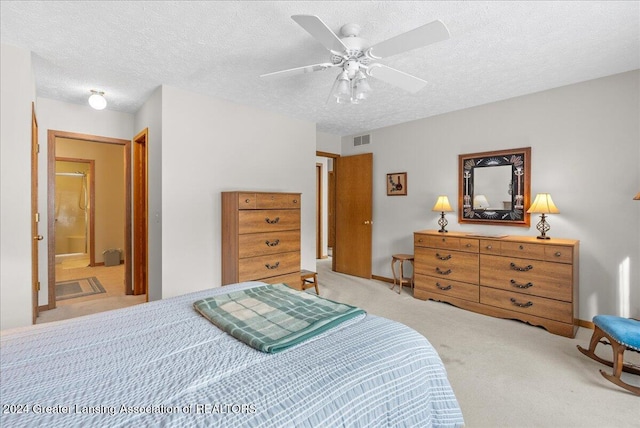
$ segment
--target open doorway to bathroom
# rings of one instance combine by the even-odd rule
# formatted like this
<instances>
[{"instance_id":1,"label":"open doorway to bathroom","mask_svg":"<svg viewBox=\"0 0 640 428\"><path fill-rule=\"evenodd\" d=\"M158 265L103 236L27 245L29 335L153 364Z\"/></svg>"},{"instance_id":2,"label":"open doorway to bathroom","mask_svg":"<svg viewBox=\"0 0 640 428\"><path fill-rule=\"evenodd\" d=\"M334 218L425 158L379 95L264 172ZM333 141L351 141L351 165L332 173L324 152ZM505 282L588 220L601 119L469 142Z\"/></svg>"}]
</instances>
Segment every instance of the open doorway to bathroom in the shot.
<instances>
[{"instance_id":1,"label":"open doorway to bathroom","mask_svg":"<svg viewBox=\"0 0 640 428\"><path fill-rule=\"evenodd\" d=\"M89 159L56 157L55 166L55 201L54 205L55 255L55 262L57 266L63 264L68 267L82 267L95 266L95 217L94 213L95 199L95 159Z\"/></svg>"},{"instance_id":2,"label":"open doorway to bathroom","mask_svg":"<svg viewBox=\"0 0 640 428\"><path fill-rule=\"evenodd\" d=\"M132 296L131 155L131 141L113 138L59 131L48 130L48 145L47 230L48 240L48 285L45 296L39 295L40 301L47 301L47 305L39 306L42 310L37 323L47 322L109 310L145 302L146 295Z\"/></svg>"}]
</instances>

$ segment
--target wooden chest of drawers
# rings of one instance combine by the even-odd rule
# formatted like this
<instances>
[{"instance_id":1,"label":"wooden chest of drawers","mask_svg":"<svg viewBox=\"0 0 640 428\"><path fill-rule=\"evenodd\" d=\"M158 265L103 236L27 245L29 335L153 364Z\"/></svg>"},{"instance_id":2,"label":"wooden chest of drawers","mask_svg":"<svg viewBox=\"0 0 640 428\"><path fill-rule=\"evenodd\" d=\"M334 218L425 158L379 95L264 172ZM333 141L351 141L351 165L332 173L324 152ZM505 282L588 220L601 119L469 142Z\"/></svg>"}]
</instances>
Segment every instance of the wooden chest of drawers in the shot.
<instances>
[{"instance_id":1,"label":"wooden chest of drawers","mask_svg":"<svg viewBox=\"0 0 640 428\"><path fill-rule=\"evenodd\" d=\"M301 195L297 193L274 193L243 191L241 192L222 192L222 285L255 280L271 283L285 283L296 288L301 288L300 271L300 217Z\"/></svg>"},{"instance_id":2,"label":"wooden chest of drawers","mask_svg":"<svg viewBox=\"0 0 640 428\"><path fill-rule=\"evenodd\" d=\"M447 302L466 309L492 316L516 319L545 328L553 333L573 338L577 330L578 308L578 275L579 241L554 239L548 241L538 240L534 237L509 236L501 238L485 238L454 232L443 234L436 231L419 231L414 233L415 269L415 284L414 297L421 299L430 299Z\"/></svg>"}]
</instances>

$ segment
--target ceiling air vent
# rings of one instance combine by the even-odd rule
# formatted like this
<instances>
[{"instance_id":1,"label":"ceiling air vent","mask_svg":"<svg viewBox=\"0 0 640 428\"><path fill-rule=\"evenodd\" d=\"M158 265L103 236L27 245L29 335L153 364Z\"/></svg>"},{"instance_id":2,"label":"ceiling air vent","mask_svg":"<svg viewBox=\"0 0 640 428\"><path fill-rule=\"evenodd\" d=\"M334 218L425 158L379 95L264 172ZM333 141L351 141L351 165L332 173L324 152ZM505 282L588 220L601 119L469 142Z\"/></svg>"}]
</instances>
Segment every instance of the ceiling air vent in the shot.
<instances>
[{"instance_id":1,"label":"ceiling air vent","mask_svg":"<svg viewBox=\"0 0 640 428\"><path fill-rule=\"evenodd\" d=\"M365 135L354 137L354 146L357 146L370 144L370 135L368 134L366 135Z\"/></svg>"}]
</instances>

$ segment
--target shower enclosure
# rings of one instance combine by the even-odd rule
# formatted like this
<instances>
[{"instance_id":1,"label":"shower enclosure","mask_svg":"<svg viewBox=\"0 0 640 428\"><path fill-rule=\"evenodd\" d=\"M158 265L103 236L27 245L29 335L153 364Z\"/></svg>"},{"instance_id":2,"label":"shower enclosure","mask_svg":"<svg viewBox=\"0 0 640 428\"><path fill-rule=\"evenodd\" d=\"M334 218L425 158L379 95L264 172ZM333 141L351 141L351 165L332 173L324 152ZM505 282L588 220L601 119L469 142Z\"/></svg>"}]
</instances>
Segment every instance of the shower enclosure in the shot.
<instances>
[{"instance_id":1,"label":"shower enclosure","mask_svg":"<svg viewBox=\"0 0 640 428\"><path fill-rule=\"evenodd\" d=\"M91 208L90 203L90 188L89 183L90 163L79 161L56 160L55 187L55 254L57 260L67 256L88 256L89 250L89 229L90 225L89 218Z\"/></svg>"}]
</instances>

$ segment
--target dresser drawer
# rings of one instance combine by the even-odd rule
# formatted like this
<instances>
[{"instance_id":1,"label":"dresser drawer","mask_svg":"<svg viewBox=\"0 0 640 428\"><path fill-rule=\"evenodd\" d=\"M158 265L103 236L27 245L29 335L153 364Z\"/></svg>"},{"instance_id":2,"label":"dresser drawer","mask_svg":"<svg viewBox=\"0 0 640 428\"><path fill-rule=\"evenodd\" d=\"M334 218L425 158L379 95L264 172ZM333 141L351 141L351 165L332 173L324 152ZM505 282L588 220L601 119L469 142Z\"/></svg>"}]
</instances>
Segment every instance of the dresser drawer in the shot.
<instances>
[{"instance_id":1,"label":"dresser drawer","mask_svg":"<svg viewBox=\"0 0 640 428\"><path fill-rule=\"evenodd\" d=\"M415 287L416 289L426 291L433 293L441 294L445 296L453 297L475 302L479 302L479 288L477 285L437 278L419 274L414 275Z\"/></svg>"},{"instance_id":2,"label":"dresser drawer","mask_svg":"<svg viewBox=\"0 0 640 428\"><path fill-rule=\"evenodd\" d=\"M256 193L237 193L238 201L238 209L242 210L247 209L256 209Z\"/></svg>"},{"instance_id":3,"label":"dresser drawer","mask_svg":"<svg viewBox=\"0 0 640 428\"><path fill-rule=\"evenodd\" d=\"M567 264L547 262L538 260L526 260L503 256L481 255L480 284L486 286L533 295L567 301L572 301L572 285L573 273L572 266Z\"/></svg>"},{"instance_id":4,"label":"dresser drawer","mask_svg":"<svg viewBox=\"0 0 640 428\"><path fill-rule=\"evenodd\" d=\"M479 254L467 253L459 251L452 251L445 249L415 247L414 251L414 268L416 273L433 276L439 278L455 281L477 283L479 274Z\"/></svg>"},{"instance_id":5,"label":"dresser drawer","mask_svg":"<svg viewBox=\"0 0 640 428\"><path fill-rule=\"evenodd\" d=\"M479 248L480 254L488 254L501 255L501 242L497 241L487 240L480 240Z\"/></svg>"},{"instance_id":6,"label":"dresser drawer","mask_svg":"<svg viewBox=\"0 0 640 428\"><path fill-rule=\"evenodd\" d=\"M300 253L296 251L292 252L248 258L239 260L239 269L238 282L254 280L260 280L267 278L286 274L298 271L300 271Z\"/></svg>"},{"instance_id":7,"label":"dresser drawer","mask_svg":"<svg viewBox=\"0 0 640 428\"><path fill-rule=\"evenodd\" d=\"M239 235L239 247L238 252L239 258L243 258L252 257L260 255L274 254L278 253L296 251L300 250L300 230L292 230L290 231L282 231Z\"/></svg>"},{"instance_id":8,"label":"dresser drawer","mask_svg":"<svg viewBox=\"0 0 640 428\"><path fill-rule=\"evenodd\" d=\"M522 242L501 242L501 250L502 254L508 255L514 257L524 258L531 259L544 260L545 256L545 245L539 244L533 244Z\"/></svg>"},{"instance_id":9,"label":"dresser drawer","mask_svg":"<svg viewBox=\"0 0 640 428\"><path fill-rule=\"evenodd\" d=\"M300 194L276 193L278 194L262 194L258 193L256 197L257 198L256 205L256 209L300 209Z\"/></svg>"},{"instance_id":10,"label":"dresser drawer","mask_svg":"<svg viewBox=\"0 0 640 428\"><path fill-rule=\"evenodd\" d=\"M238 212L239 220L238 230L240 234L266 232L300 229L300 214L299 210L244 210Z\"/></svg>"},{"instance_id":11,"label":"dresser drawer","mask_svg":"<svg viewBox=\"0 0 640 428\"><path fill-rule=\"evenodd\" d=\"M545 260L558 262L561 263L573 263L573 250L571 247L561 246L545 246Z\"/></svg>"},{"instance_id":12,"label":"dresser drawer","mask_svg":"<svg viewBox=\"0 0 640 428\"><path fill-rule=\"evenodd\" d=\"M429 246L440 249L445 249L477 253L479 246L479 239L454 237L450 237L443 233L443 236L429 236Z\"/></svg>"},{"instance_id":13,"label":"dresser drawer","mask_svg":"<svg viewBox=\"0 0 640 428\"><path fill-rule=\"evenodd\" d=\"M565 323L573 323L572 303L512 292L485 287L480 287L480 303L513 311L532 315Z\"/></svg>"},{"instance_id":14,"label":"dresser drawer","mask_svg":"<svg viewBox=\"0 0 640 428\"><path fill-rule=\"evenodd\" d=\"M428 235L420 234L414 234L414 246L424 247L428 247L432 245L431 244L430 238Z\"/></svg>"}]
</instances>

